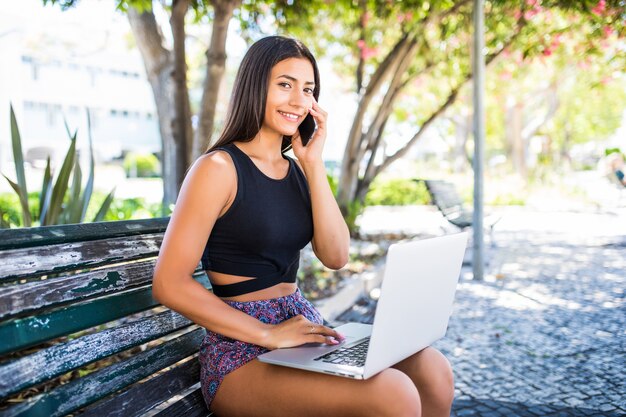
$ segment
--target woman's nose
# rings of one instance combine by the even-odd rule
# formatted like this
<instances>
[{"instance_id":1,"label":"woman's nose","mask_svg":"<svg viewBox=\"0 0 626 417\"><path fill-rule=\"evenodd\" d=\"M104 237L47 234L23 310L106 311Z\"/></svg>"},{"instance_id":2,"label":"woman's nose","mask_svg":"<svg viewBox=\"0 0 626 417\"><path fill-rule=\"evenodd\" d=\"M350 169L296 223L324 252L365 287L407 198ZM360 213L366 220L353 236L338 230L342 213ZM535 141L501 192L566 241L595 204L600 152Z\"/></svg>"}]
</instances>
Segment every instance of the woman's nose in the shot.
<instances>
[{"instance_id":1,"label":"woman's nose","mask_svg":"<svg viewBox=\"0 0 626 417\"><path fill-rule=\"evenodd\" d=\"M291 94L290 99L290 105L300 107L307 108L311 106L311 98L303 92L298 92L296 91Z\"/></svg>"}]
</instances>

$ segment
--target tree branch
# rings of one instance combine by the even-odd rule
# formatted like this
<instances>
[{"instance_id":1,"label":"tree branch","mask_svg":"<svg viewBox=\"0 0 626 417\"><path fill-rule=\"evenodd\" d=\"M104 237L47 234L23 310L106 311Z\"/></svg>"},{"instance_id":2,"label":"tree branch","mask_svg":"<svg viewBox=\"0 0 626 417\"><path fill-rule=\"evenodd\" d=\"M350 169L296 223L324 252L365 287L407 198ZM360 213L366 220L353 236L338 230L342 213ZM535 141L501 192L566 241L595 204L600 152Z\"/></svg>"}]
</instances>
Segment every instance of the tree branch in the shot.
<instances>
[{"instance_id":1,"label":"tree branch","mask_svg":"<svg viewBox=\"0 0 626 417\"><path fill-rule=\"evenodd\" d=\"M228 27L235 9L240 6L242 0L212 0L214 11L214 16L211 35L210 45L206 52L207 61L205 77L199 113L199 125L195 135L193 159L202 154L208 147L213 134L216 108L215 104L218 98L219 88L225 72L226 58L226 42L228 31Z\"/></svg>"},{"instance_id":2,"label":"tree branch","mask_svg":"<svg viewBox=\"0 0 626 417\"><path fill-rule=\"evenodd\" d=\"M139 50L142 55L148 77L156 78L164 67L169 66L170 51L163 46L165 42L152 10L147 11L140 13L135 8L129 7L128 12L128 17L131 28Z\"/></svg>"},{"instance_id":3,"label":"tree branch","mask_svg":"<svg viewBox=\"0 0 626 417\"><path fill-rule=\"evenodd\" d=\"M456 87L452 89L445 101L437 110L432 113L420 127L420 128L408 142L405 146L383 160L383 162L374 169L372 178L376 176L393 162L405 155L408 151L427 129L455 100L461 88L473 77L473 73L468 73L460 83ZM507 47L511 45L521 32L524 23L522 22L516 26L516 31L502 47L496 52L486 57L486 66L489 66Z\"/></svg>"}]
</instances>

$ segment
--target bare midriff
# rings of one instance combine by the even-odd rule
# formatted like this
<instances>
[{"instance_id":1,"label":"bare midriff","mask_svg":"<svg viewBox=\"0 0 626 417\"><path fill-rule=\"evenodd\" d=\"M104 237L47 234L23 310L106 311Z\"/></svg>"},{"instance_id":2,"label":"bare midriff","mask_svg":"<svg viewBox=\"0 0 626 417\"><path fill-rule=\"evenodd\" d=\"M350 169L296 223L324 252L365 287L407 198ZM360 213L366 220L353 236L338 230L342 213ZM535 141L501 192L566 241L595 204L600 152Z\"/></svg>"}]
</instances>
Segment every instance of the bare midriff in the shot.
<instances>
[{"instance_id":1,"label":"bare midriff","mask_svg":"<svg viewBox=\"0 0 626 417\"><path fill-rule=\"evenodd\" d=\"M241 295L232 297L221 297L221 299L226 300L242 302L264 300L282 297L292 294L297 290L297 283L286 283L280 283L271 287ZM213 271L206 271L212 283L219 285L227 285L257 278L246 277L221 273Z\"/></svg>"}]
</instances>

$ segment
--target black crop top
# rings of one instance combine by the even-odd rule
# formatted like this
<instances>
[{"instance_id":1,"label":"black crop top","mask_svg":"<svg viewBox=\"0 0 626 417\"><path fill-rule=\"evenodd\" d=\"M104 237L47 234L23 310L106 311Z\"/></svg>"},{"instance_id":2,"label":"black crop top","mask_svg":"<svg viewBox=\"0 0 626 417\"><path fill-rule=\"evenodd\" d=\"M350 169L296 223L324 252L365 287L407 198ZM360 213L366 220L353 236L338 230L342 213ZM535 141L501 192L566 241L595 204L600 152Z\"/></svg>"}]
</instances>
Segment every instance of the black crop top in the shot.
<instances>
[{"instance_id":1,"label":"black crop top","mask_svg":"<svg viewBox=\"0 0 626 417\"><path fill-rule=\"evenodd\" d=\"M218 149L225 151L231 156L237 172L237 191L233 203L226 212L216 220L201 259L204 270L234 275L255 278L237 283L225 285L212 285L214 294L221 297L232 297L271 287L282 282L296 282L300 251L313 237L313 227L311 203L308 185L303 173L292 158L282 156L289 161L288 174L282 179L272 179L261 172L248 155L232 143Z\"/></svg>"}]
</instances>

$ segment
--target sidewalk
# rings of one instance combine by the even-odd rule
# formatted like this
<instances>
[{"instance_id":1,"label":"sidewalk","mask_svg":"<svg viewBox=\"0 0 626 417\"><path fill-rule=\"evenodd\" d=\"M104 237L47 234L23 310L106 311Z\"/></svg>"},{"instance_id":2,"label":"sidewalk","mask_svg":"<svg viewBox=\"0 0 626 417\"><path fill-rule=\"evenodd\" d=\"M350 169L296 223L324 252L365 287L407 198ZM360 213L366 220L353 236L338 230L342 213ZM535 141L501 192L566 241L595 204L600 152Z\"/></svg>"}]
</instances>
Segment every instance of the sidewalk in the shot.
<instances>
[{"instance_id":1,"label":"sidewalk","mask_svg":"<svg viewBox=\"0 0 626 417\"><path fill-rule=\"evenodd\" d=\"M626 415L626 342L624 296L626 269L626 210L619 208L605 212L594 210L573 212L551 211L540 212L522 208L505 210L503 219L496 227L494 248L489 249L485 282L472 281L471 266L464 267L456 295L455 306L446 337L434 344L452 361L457 387L452 416L603 416ZM420 229L422 234L442 233L432 211L425 207L409 207L385 216L382 208L366 213L363 222L384 230L386 218L392 218L392 230L401 224ZM366 322L371 320L374 302L363 300L333 319L359 318ZM332 302L325 302L321 309L331 310Z\"/></svg>"}]
</instances>

